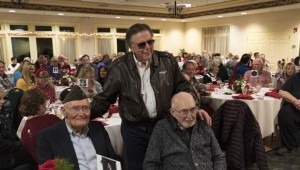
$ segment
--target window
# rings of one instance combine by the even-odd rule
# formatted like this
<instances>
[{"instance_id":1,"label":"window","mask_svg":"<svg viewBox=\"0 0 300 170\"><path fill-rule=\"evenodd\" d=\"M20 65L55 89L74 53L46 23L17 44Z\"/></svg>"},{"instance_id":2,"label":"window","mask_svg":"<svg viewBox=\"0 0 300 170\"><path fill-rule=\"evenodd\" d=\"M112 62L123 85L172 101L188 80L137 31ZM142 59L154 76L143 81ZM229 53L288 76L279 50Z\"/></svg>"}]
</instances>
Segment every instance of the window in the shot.
<instances>
[{"instance_id":1,"label":"window","mask_svg":"<svg viewBox=\"0 0 300 170\"><path fill-rule=\"evenodd\" d=\"M109 28L97 28L97 32L106 33L110 33L111 31L111 29Z\"/></svg>"},{"instance_id":2,"label":"window","mask_svg":"<svg viewBox=\"0 0 300 170\"><path fill-rule=\"evenodd\" d=\"M152 32L155 34L160 34L160 30L158 29L152 29Z\"/></svg>"},{"instance_id":3,"label":"window","mask_svg":"<svg viewBox=\"0 0 300 170\"><path fill-rule=\"evenodd\" d=\"M125 39L117 39L117 52L126 52L124 53L128 52L128 47L125 41Z\"/></svg>"},{"instance_id":4,"label":"window","mask_svg":"<svg viewBox=\"0 0 300 170\"><path fill-rule=\"evenodd\" d=\"M12 44L13 56L17 57L24 54L30 54L30 50L29 39L27 36L26 38L20 37L12 37L11 40Z\"/></svg>"},{"instance_id":5,"label":"window","mask_svg":"<svg viewBox=\"0 0 300 170\"><path fill-rule=\"evenodd\" d=\"M59 28L60 32L75 32L75 28L74 27L70 27L60 26Z\"/></svg>"},{"instance_id":6,"label":"window","mask_svg":"<svg viewBox=\"0 0 300 170\"><path fill-rule=\"evenodd\" d=\"M52 27L50 26L35 26L35 31L52 31Z\"/></svg>"},{"instance_id":7,"label":"window","mask_svg":"<svg viewBox=\"0 0 300 170\"><path fill-rule=\"evenodd\" d=\"M202 49L208 51L220 53L223 55L224 55L228 54L229 50L229 45L230 31L230 27L228 26L224 26L222 27L217 27L203 28L202 31Z\"/></svg>"},{"instance_id":8,"label":"window","mask_svg":"<svg viewBox=\"0 0 300 170\"><path fill-rule=\"evenodd\" d=\"M49 56L49 59L53 57L53 49L52 38L36 38L37 48L37 53L39 52L43 52Z\"/></svg>"},{"instance_id":9,"label":"window","mask_svg":"<svg viewBox=\"0 0 300 170\"><path fill-rule=\"evenodd\" d=\"M116 31L117 29L117 33L126 33L128 29L126 28L117 28Z\"/></svg>"},{"instance_id":10,"label":"window","mask_svg":"<svg viewBox=\"0 0 300 170\"><path fill-rule=\"evenodd\" d=\"M10 25L10 30L19 31L28 31L28 25Z\"/></svg>"}]
</instances>

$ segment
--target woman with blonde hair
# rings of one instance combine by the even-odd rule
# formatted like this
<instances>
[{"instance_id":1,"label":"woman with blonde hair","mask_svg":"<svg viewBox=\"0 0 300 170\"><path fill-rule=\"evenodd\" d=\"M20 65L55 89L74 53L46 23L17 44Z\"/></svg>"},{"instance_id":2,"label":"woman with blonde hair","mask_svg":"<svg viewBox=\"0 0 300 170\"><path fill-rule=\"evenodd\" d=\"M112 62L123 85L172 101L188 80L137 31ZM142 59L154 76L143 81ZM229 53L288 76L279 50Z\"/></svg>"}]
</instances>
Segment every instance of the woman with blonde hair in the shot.
<instances>
[{"instance_id":1,"label":"woman with blonde hair","mask_svg":"<svg viewBox=\"0 0 300 170\"><path fill-rule=\"evenodd\" d=\"M217 75L219 71L220 62L218 62L213 60L209 63L208 72L204 75L203 79L203 83L205 84L210 83L217 84L221 84L222 82L221 80Z\"/></svg>"},{"instance_id":2,"label":"woman with blonde hair","mask_svg":"<svg viewBox=\"0 0 300 170\"><path fill-rule=\"evenodd\" d=\"M94 69L94 68L88 65L84 65L80 70L78 77L80 79L88 79L88 87L81 87L83 91L87 94L92 92L97 94L103 92L101 84L97 81L95 80Z\"/></svg>"},{"instance_id":3,"label":"woman with blonde hair","mask_svg":"<svg viewBox=\"0 0 300 170\"><path fill-rule=\"evenodd\" d=\"M278 73L277 73L275 77L276 77L277 85L277 89L280 89L281 87L289 77L291 77L295 72L295 67L294 63L290 62L285 65L284 66L282 71Z\"/></svg>"},{"instance_id":4,"label":"woman with blonde hair","mask_svg":"<svg viewBox=\"0 0 300 170\"><path fill-rule=\"evenodd\" d=\"M34 81L34 77L35 67L33 64L25 64L22 69L22 74L21 78L17 81L16 87L24 91L25 91L29 90L33 88Z\"/></svg>"}]
</instances>

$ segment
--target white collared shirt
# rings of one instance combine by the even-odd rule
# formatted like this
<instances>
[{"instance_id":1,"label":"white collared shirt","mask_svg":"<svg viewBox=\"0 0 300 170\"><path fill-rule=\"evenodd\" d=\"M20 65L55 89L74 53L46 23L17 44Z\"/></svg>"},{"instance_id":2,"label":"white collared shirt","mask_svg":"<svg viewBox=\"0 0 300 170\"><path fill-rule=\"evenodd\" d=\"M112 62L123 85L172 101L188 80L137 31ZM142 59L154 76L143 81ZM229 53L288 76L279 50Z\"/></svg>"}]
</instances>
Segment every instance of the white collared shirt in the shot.
<instances>
[{"instance_id":1,"label":"white collared shirt","mask_svg":"<svg viewBox=\"0 0 300 170\"><path fill-rule=\"evenodd\" d=\"M134 54L133 54L138 70L141 80L141 92L143 99L144 102L148 111L150 119L151 118L155 118L157 114L156 106L156 102L154 92L150 82L150 66L151 62L147 61L145 65L140 62L138 62Z\"/></svg>"},{"instance_id":2,"label":"white collared shirt","mask_svg":"<svg viewBox=\"0 0 300 170\"><path fill-rule=\"evenodd\" d=\"M72 143L78 160L79 168L81 170L93 170L97 169L97 162L96 151L93 144L91 140L87 135L87 134L89 130L87 126L85 129L84 129L82 134L79 134L73 131L73 130L65 121L67 128L68 132L69 132Z\"/></svg>"}]
</instances>

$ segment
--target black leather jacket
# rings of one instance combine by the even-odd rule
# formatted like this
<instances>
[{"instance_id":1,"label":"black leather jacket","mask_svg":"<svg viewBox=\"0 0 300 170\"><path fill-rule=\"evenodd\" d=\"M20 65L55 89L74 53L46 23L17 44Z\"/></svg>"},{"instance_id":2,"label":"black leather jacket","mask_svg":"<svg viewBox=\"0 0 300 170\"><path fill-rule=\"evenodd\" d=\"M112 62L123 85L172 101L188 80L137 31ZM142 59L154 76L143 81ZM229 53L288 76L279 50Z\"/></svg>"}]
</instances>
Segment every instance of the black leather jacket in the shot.
<instances>
[{"instance_id":1,"label":"black leather jacket","mask_svg":"<svg viewBox=\"0 0 300 170\"><path fill-rule=\"evenodd\" d=\"M112 65L108 70L103 92L95 96L91 104L92 108L91 114L91 118L93 118L103 114L108 110L111 104L115 103L118 96L119 96L119 112L122 119L124 121L135 124L141 124L150 120L148 112L141 95L141 79L139 75L137 66L134 59L133 53L130 52L115 60ZM151 84L155 95L157 114L157 119L161 119L169 115L169 110L171 106L171 99L173 95L181 91L185 91L190 92L191 90L188 82L184 78L181 73L177 63L172 55L166 52L154 51L150 67L151 70L150 77Z\"/></svg>"}]
</instances>

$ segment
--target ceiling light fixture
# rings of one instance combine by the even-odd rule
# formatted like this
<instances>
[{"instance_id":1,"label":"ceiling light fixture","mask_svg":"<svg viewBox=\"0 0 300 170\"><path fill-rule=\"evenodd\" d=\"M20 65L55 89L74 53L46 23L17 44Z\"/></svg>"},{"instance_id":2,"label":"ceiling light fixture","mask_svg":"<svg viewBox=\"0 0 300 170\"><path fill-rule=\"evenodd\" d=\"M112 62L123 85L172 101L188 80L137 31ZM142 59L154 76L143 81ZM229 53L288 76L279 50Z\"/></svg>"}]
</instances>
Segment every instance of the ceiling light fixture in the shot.
<instances>
[{"instance_id":1,"label":"ceiling light fixture","mask_svg":"<svg viewBox=\"0 0 300 170\"><path fill-rule=\"evenodd\" d=\"M174 2L174 4L166 4L166 8L168 11L168 12L173 14L175 18L176 17L182 12L182 11L186 6L186 4L177 4L176 0Z\"/></svg>"},{"instance_id":2,"label":"ceiling light fixture","mask_svg":"<svg viewBox=\"0 0 300 170\"><path fill-rule=\"evenodd\" d=\"M59 16L63 16L65 14L63 13L58 13Z\"/></svg>"},{"instance_id":3,"label":"ceiling light fixture","mask_svg":"<svg viewBox=\"0 0 300 170\"><path fill-rule=\"evenodd\" d=\"M241 15L245 15L248 14L244 12L242 13L241 14Z\"/></svg>"},{"instance_id":4,"label":"ceiling light fixture","mask_svg":"<svg viewBox=\"0 0 300 170\"><path fill-rule=\"evenodd\" d=\"M21 6L29 2L29 0L11 0L11 2L19 6Z\"/></svg>"},{"instance_id":5,"label":"ceiling light fixture","mask_svg":"<svg viewBox=\"0 0 300 170\"><path fill-rule=\"evenodd\" d=\"M114 17L118 19L122 17L119 16Z\"/></svg>"},{"instance_id":6,"label":"ceiling light fixture","mask_svg":"<svg viewBox=\"0 0 300 170\"><path fill-rule=\"evenodd\" d=\"M144 20L144 18L140 18L140 20Z\"/></svg>"},{"instance_id":7,"label":"ceiling light fixture","mask_svg":"<svg viewBox=\"0 0 300 170\"><path fill-rule=\"evenodd\" d=\"M218 18L222 18L224 16L221 15L219 16L218 17Z\"/></svg>"},{"instance_id":8,"label":"ceiling light fixture","mask_svg":"<svg viewBox=\"0 0 300 170\"><path fill-rule=\"evenodd\" d=\"M10 10L7 12L14 13L17 11L15 10Z\"/></svg>"}]
</instances>

